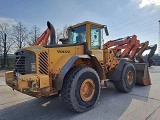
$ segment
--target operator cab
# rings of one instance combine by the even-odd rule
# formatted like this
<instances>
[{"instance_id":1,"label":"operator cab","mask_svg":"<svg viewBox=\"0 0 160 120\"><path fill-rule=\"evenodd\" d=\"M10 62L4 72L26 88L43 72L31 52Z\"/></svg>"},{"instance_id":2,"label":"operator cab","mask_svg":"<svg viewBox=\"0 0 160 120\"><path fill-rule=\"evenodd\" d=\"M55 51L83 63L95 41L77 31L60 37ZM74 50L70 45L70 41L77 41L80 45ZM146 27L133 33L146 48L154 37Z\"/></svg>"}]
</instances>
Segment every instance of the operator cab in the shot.
<instances>
[{"instance_id":1,"label":"operator cab","mask_svg":"<svg viewBox=\"0 0 160 120\"><path fill-rule=\"evenodd\" d=\"M106 26L99 24L88 21L81 23L68 27L68 41L69 43L67 44L77 44L86 42L88 44L88 48L91 49L101 49L102 43L103 33L102 35L103 31L104 28L106 35L108 35L108 31Z\"/></svg>"},{"instance_id":2,"label":"operator cab","mask_svg":"<svg viewBox=\"0 0 160 120\"><path fill-rule=\"evenodd\" d=\"M76 45L85 43L87 47L87 50L90 52L86 54L91 54L95 56L98 60L98 61L103 62L103 53L102 46L103 42L102 44L103 36L103 28L105 32L108 37L108 31L106 26L104 25L99 24L92 22L88 21L84 21L86 22L81 23L68 27L68 40L69 44L74 44Z\"/></svg>"}]
</instances>

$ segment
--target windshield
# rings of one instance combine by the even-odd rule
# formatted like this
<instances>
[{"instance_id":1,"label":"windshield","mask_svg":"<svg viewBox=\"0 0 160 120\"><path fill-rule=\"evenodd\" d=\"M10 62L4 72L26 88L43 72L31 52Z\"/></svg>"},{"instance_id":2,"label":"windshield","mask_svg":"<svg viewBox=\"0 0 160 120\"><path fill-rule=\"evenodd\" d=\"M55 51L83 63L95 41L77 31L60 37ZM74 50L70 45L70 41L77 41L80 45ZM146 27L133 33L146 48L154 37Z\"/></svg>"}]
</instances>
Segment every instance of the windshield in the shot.
<instances>
[{"instance_id":1,"label":"windshield","mask_svg":"<svg viewBox=\"0 0 160 120\"><path fill-rule=\"evenodd\" d=\"M81 43L86 42L86 25L82 25L84 26L78 26L80 27L73 28L70 30L69 31L69 44L77 43Z\"/></svg>"}]
</instances>

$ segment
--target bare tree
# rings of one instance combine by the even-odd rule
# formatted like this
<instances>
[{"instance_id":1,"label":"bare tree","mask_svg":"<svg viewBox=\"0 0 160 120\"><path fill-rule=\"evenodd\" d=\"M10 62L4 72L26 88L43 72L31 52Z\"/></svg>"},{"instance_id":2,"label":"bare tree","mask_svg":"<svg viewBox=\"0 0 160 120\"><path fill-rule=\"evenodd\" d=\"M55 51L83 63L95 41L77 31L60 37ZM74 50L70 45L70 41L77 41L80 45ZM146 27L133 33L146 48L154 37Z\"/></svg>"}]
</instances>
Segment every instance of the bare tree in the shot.
<instances>
[{"instance_id":1,"label":"bare tree","mask_svg":"<svg viewBox=\"0 0 160 120\"><path fill-rule=\"evenodd\" d=\"M15 47L16 49L25 47L27 45L28 41L28 31L26 27L20 22L18 24L13 26L12 31L12 37L15 43Z\"/></svg>"},{"instance_id":2,"label":"bare tree","mask_svg":"<svg viewBox=\"0 0 160 120\"><path fill-rule=\"evenodd\" d=\"M40 38L41 33L40 32L40 28L39 28L35 25L34 25L29 33L30 39L28 42L30 43L28 44L32 44L35 43L38 38L39 36Z\"/></svg>"},{"instance_id":3,"label":"bare tree","mask_svg":"<svg viewBox=\"0 0 160 120\"><path fill-rule=\"evenodd\" d=\"M55 33L56 31L55 35L56 33L56 42L58 45L59 41L59 40L61 36L61 31L58 29L56 29Z\"/></svg>"},{"instance_id":4,"label":"bare tree","mask_svg":"<svg viewBox=\"0 0 160 120\"><path fill-rule=\"evenodd\" d=\"M3 24L0 24L0 52L2 53L3 59L2 63L2 67L5 67L6 65L7 59L7 55L10 50L11 50L11 46L13 45L13 42L10 38L10 33L11 29L9 25L10 24L5 23L1 23Z\"/></svg>"},{"instance_id":5,"label":"bare tree","mask_svg":"<svg viewBox=\"0 0 160 120\"><path fill-rule=\"evenodd\" d=\"M56 42L59 43L59 39L63 38L64 39L68 38L67 31L68 26L66 25L65 25L62 30L56 29Z\"/></svg>"},{"instance_id":6,"label":"bare tree","mask_svg":"<svg viewBox=\"0 0 160 120\"><path fill-rule=\"evenodd\" d=\"M62 30L60 34L60 37L63 38L67 38L67 30L68 26L66 25L65 25Z\"/></svg>"}]
</instances>

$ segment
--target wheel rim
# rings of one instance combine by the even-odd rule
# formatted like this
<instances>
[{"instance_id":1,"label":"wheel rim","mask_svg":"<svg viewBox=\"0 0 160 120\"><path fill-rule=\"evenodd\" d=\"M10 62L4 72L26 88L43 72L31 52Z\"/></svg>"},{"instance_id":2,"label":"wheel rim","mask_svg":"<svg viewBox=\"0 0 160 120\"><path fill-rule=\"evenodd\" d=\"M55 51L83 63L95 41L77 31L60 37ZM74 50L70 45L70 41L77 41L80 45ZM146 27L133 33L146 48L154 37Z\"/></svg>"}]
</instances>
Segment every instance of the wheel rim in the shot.
<instances>
[{"instance_id":1,"label":"wheel rim","mask_svg":"<svg viewBox=\"0 0 160 120\"><path fill-rule=\"evenodd\" d=\"M95 93L95 85L92 79L87 79L85 80L84 80L81 86L80 91L80 95L83 101L90 101L93 97Z\"/></svg>"},{"instance_id":2,"label":"wheel rim","mask_svg":"<svg viewBox=\"0 0 160 120\"><path fill-rule=\"evenodd\" d=\"M129 85L131 85L133 81L133 72L131 71L129 71L127 77L127 81Z\"/></svg>"}]
</instances>

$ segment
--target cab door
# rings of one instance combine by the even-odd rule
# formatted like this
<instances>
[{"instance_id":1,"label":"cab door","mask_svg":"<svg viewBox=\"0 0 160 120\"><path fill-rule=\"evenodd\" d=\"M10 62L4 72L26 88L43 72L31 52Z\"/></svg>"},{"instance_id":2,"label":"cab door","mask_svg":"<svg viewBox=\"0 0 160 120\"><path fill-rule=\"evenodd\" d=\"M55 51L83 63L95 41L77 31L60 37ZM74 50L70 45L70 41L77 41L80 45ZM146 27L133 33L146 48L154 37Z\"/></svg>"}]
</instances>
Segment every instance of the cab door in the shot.
<instances>
[{"instance_id":1,"label":"cab door","mask_svg":"<svg viewBox=\"0 0 160 120\"><path fill-rule=\"evenodd\" d=\"M93 55L95 55L95 56L98 60L99 61L103 61L103 52L101 43L102 39L102 28L101 28L97 26L91 25L90 28L90 36L91 42L90 47Z\"/></svg>"}]
</instances>

